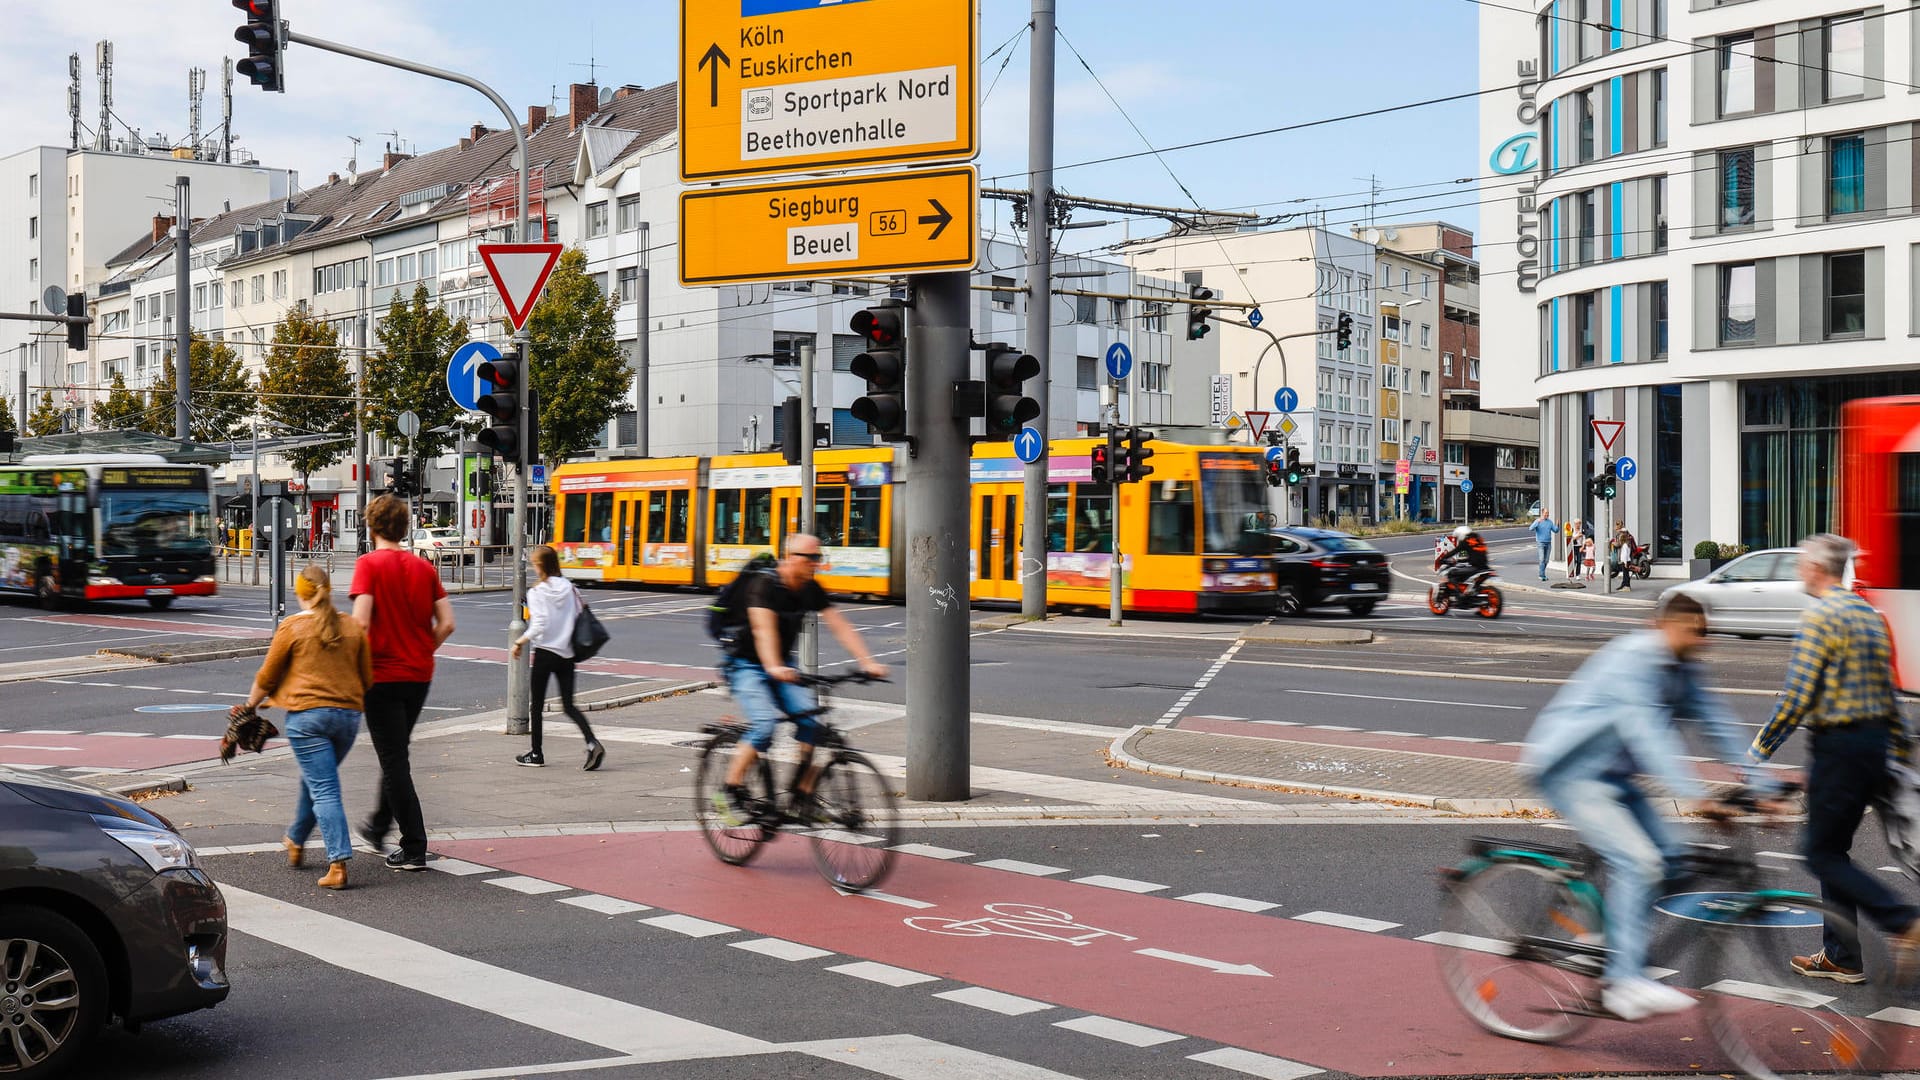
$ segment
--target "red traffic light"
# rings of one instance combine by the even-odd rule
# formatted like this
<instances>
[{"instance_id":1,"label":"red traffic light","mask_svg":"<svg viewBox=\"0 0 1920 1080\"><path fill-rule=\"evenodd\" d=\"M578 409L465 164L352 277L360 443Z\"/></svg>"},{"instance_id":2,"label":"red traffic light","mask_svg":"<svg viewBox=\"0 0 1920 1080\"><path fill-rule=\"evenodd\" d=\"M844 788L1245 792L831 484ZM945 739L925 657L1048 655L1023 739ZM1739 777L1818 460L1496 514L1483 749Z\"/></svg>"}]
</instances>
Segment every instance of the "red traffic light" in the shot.
<instances>
[{"instance_id":1,"label":"red traffic light","mask_svg":"<svg viewBox=\"0 0 1920 1080\"><path fill-rule=\"evenodd\" d=\"M879 347L890 347L898 344L902 336L901 316L897 310L883 309L865 309L856 313L850 320L850 329Z\"/></svg>"}]
</instances>

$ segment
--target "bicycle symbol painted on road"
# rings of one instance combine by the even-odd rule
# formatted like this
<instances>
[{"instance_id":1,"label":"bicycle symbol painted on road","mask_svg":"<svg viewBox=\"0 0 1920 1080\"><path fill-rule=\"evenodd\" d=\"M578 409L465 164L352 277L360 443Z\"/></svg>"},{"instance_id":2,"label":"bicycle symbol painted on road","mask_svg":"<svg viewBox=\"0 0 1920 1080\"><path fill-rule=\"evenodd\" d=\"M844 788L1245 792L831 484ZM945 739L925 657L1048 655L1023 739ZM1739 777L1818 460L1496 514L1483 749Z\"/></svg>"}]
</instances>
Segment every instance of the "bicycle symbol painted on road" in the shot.
<instances>
[{"instance_id":1,"label":"bicycle symbol painted on road","mask_svg":"<svg viewBox=\"0 0 1920 1080\"><path fill-rule=\"evenodd\" d=\"M902 920L916 930L949 936L970 937L1003 936L1058 942L1081 947L1103 937L1135 942L1133 936L1080 923L1069 913L1055 909L1016 903L984 904L987 917L965 920L923 916Z\"/></svg>"}]
</instances>

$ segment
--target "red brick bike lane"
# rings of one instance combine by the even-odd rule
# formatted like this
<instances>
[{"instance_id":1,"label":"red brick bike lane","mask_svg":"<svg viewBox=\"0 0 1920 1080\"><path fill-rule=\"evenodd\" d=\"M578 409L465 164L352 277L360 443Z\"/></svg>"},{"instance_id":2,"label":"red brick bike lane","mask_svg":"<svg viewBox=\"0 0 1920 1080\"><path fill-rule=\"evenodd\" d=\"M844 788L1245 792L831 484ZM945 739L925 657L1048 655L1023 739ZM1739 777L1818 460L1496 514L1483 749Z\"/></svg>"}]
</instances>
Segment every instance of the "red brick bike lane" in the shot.
<instances>
[{"instance_id":1,"label":"red brick bike lane","mask_svg":"<svg viewBox=\"0 0 1920 1080\"><path fill-rule=\"evenodd\" d=\"M174 737L129 733L121 735L78 734L44 734L36 732L0 732L0 764L57 767L144 770L204 761L216 757L226 722L225 715L218 716L219 734Z\"/></svg>"},{"instance_id":2,"label":"red brick bike lane","mask_svg":"<svg viewBox=\"0 0 1920 1080\"><path fill-rule=\"evenodd\" d=\"M822 949L1361 1076L1441 1076L1618 1072L1725 1072L1697 1013L1636 1025L1597 1021L1572 1043L1546 1048L1487 1035L1459 1012L1442 986L1436 945L955 862L902 855L882 889L924 907L838 894L813 871L806 839L785 836L745 869L720 864L694 831L442 842L432 846L437 853Z\"/></svg>"}]
</instances>

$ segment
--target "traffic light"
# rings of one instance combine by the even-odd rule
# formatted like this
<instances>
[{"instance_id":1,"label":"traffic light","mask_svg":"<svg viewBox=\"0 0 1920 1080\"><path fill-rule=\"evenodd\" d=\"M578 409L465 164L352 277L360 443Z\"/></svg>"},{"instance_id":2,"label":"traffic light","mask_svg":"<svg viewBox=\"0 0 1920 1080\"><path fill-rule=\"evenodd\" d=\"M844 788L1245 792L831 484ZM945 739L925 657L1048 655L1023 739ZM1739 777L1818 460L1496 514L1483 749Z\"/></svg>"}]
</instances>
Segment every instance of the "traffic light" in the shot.
<instances>
[{"instance_id":1,"label":"traffic light","mask_svg":"<svg viewBox=\"0 0 1920 1080\"><path fill-rule=\"evenodd\" d=\"M1336 347L1338 352L1345 352L1350 348L1352 340L1353 324L1352 316L1347 313L1343 313L1338 316L1336 335Z\"/></svg>"},{"instance_id":2,"label":"traffic light","mask_svg":"<svg viewBox=\"0 0 1920 1080\"><path fill-rule=\"evenodd\" d=\"M1090 455L1091 463L1091 483L1097 486L1106 486L1114 480L1113 462L1115 454L1117 431L1109 429L1108 440L1105 444L1098 444L1092 447Z\"/></svg>"},{"instance_id":3,"label":"traffic light","mask_svg":"<svg viewBox=\"0 0 1920 1080\"><path fill-rule=\"evenodd\" d=\"M1305 471L1301 462L1301 452L1299 447L1287 446L1285 453L1285 464L1284 475L1285 483L1289 486L1297 486L1305 480Z\"/></svg>"},{"instance_id":4,"label":"traffic light","mask_svg":"<svg viewBox=\"0 0 1920 1080\"><path fill-rule=\"evenodd\" d=\"M802 415L800 397L790 395L781 404L781 447L784 460L788 465L798 465L802 463L803 442L807 434Z\"/></svg>"},{"instance_id":5,"label":"traffic light","mask_svg":"<svg viewBox=\"0 0 1920 1080\"><path fill-rule=\"evenodd\" d=\"M1134 427L1126 430L1126 445L1120 481L1130 483L1142 481L1155 472L1154 468L1146 463L1147 459L1155 455L1156 451L1146 444L1155 437L1153 432Z\"/></svg>"},{"instance_id":6,"label":"traffic light","mask_svg":"<svg viewBox=\"0 0 1920 1080\"><path fill-rule=\"evenodd\" d=\"M411 495L411 477L406 460L402 458L394 458L387 463L386 489L393 495L404 498Z\"/></svg>"},{"instance_id":7,"label":"traffic light","mask_svg":"<svg viewBox=\"0 0 1920 1080\"><path fill-rule=\"evenodd\" d=\"M1040 374L1042 365L1038 359L1013 347L995 344L987 347L985 362L986 385L984 403L985 427L987 437L1011 438L1029 421L1039 417L1040 407L1036 399L1024 395L1024 383Z\"/></svg>"},{"instance_id":8,"label":"traffic light","mask_svg":"<svg viewBox=\"0 0 1920 1080\"><path fill-rule=\"evenodd\" d=\"M1264 479L1268 486L1277 487L1282 485L1284 481L1281 461L1277 458L1269 457L1264 459Z\"/></svg>"},{"instance_id":9,"label":"traffic light","mask_svg":"<svg viewBox=\"0 0 1920 1080\"><path fill-rule=\"evenodd\" d=\"M235 31L235 39L247 46L248 56L237 63L234 68L256 86L272 92L284 92L283 63L285 43L280 15L280 0L232 0L233 6L246 13L246 22Z\"/></svg>"},{"instance_id":10,"label":"traffic light","mask_svg":"<svg viewBox=\"0 0 1920 1080\"><path fill-rule=\"evenodd\" d=\"M1210 309L1198 303L1188 305L1188 318L1187 339L1191 341L1201 341L1210 331L1209 317ZM1196 284L1191 286L1190 295L1194 301L1207 301L1215 298L1212 290L1204 286Z\"/></svg>"},{"instance_id":11,"label":"traffic light","mask_svg":"<svg viewBox=\"0 0 1920 1080\"><path fill-rule=\"evenodd\" d=\"M66 324L67 334L67 345L70 350L84 351L88 344L88 322L70 322ZM84 293L69 293L66 298L66 314L70 317L86 318L87 302Z\"/></svg>"},{"instance_id":12,"label":"traffic light","mask_svg":"<svg viewBox=\"0 0 1920 1080\"><path fill-rule=\"evenodd\" d=\"M493 495L494 488L491 471L476 469L467 475L466 482L467 494L475 498Z\"/></svg>"},{"instance_id":13,"label":"traffic light","mask_svg":"<svg viewBox=\"0 0 1920 1080\"><path fill-rule=\"evenodd\" d=\"M1608 461L1602 474L1589 481L1589 493L1592 498L1602 500L1611 500L1616 497L1618 490L1618 481L1617 466L1613 461Z\"/></svg>"},{"instance_id":14,"label":"traffic light","mask_svg":"<svg viewBox=\"0 0 1920 1080\"><path fill-rule=\"evenodd\" d=\"M902 303L892 302L857 312L850 321L851 329L866 341L868 347L850 362L849 371L867 382L867 394L853 402L850 411L853 417L864 422L885 441L899 441L905 437L907 428L904 392L906 349Z\"/></svg>"},{"instance_id":15,"label":"traffic light","mask_svg":"<svg viewBox=\"0 0 1920 1080\"><path fill-rule=\"evenodd\" d=\"M478 433L477 441L490 451L517 465L523 461L533 461L537 455L531 408L523 410L521 400L523 368L518 350L510 357L482 363L478 369L479 379L493 388L477 399L478 410L492 418L493 424Z\"/></svg>"}]
</instances>

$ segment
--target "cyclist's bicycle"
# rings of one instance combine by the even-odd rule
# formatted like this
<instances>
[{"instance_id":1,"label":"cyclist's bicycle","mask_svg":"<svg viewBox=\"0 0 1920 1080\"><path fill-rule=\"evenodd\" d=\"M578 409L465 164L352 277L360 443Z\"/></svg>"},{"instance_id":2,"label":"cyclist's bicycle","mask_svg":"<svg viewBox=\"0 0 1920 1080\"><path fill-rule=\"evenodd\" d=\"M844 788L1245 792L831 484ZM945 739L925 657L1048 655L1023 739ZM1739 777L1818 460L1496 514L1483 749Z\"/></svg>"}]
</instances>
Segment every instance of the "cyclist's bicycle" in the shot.
<instances>
[{"instance_id":1,"label":"cyclist's bicycle","mask_svg":"<svg viewBox=\"0 0 1920 1080\"><path fill-rule=\"evenodd\" d=\"M861 672L834 676L801 676L800 684L817 690L817 707L791 718L812 718L820 723L814 758L823 765L810 803L793 797L804 766L796 761L785 787L775 787L772 754L762 754L747 778L743 813L728 806L721 788L748 725L732 720L707 725L694 787L695 813L705 839L718 858L731 865L745 865L784 828L808 833L817 870L833 885L855 892L877 885L891 869L899 827L892 786L875 765L847 742L843 733L823 720L832 710L826 691L842 683L875 681Z\"/></svg>"},{"instance_id":2,"label":"cyclist's bicycle","mask_svg":"<svg viewBox=\"0 0 1920 1080\"><path fill-rule=\"evenodd\" d=\"M1672 923L1654 937L1649 955L1673 984L1700 990L1707 1029L1735 1069L1761 1080L1789 1074L1871 1075L1896 1051L1903 1060L1913 1052L1913 1028L1886 1023L1882 1010L1907 1003L1912 981L1897 977L1889 942L1878 934L1861 938L1853 919L1811 894L1765 887L1755 857L1743 850L1714 844L1692 844L1656 906ZM1496 1035L1550 1044L1571 1038L1595 1018L1616 1019L1601 1006L1600 976L1609 954L1601 935L1604 919L1601 893L1589 874L1598 864L1590 850L1475 837L1462 865L1442 871L1448 945L1441 953L1442 975L1452 996L1469 1017ZM1808 979L1791 968L1790 957L1820 952L1822 924L1842 928L1861 942L1866 980L1857 984ZM1730 804L1751 811L1752 800L1736 796Z\"/></svg>"}]
</instances>

